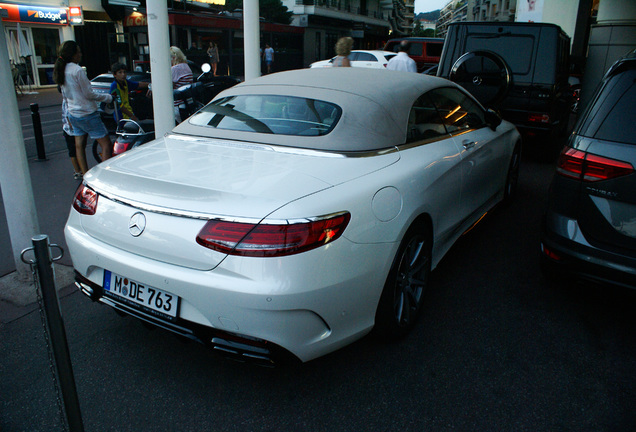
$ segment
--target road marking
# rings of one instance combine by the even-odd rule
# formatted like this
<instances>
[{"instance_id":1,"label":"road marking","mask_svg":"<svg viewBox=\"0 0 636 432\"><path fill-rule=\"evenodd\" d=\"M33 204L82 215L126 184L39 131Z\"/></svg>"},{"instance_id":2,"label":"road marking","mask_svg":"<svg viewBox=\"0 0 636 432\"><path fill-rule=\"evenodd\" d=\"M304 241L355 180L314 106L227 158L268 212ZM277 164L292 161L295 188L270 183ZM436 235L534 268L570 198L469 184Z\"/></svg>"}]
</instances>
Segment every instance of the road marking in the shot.
<instances>
[{"instance_id":1,"label":"road marking","mask_svg":"<svg viewBox=\"0 0 636 432\"><path fill-rule=\"evenodd\" d=\"M55 120L41 121L41 125L49 124L54 123L58 123L62 126L62 122L61 117L59 120ZM23 124L23 128L32 128L33 126L33 124L31 124L27 125Z\"/></svg>"},{"instance_id":2,"label":"road marking","mask_svg":"<svg viewBox=\"0 0 636 432\"><path fill-rule=\"evenodd\" d=\"M43 134L43 139L44 137L55 136L62 135L62 131L60 131L58 132L46 134ZM35 137L27 137L29 138L24 138L24 141L31 140L35 140Z\"/></svg>"}]
</instances>

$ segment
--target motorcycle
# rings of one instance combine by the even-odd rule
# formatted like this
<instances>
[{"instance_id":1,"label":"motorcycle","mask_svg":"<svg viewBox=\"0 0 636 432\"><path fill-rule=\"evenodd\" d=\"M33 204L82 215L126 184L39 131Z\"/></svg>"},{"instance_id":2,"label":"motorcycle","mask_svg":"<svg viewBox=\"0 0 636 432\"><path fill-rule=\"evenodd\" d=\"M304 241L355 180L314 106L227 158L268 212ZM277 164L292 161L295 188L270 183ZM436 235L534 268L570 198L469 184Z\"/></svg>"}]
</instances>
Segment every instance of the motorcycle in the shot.
<instances>
[{"instance_id":1,"label":"motorcycle","mask_svg":"<svg viewBox=\"0 0 636 432\"><path fill-rule=\"evenodd\" d=\"M117 136L114 143L113 150L113 157L126 151L139 146L155 139L154 120L140 120L139 122L129 119L121 119L118 123L115 133ZM92 148L94 158L98 163L102 161L101 153L102 149L98 142L94 140Z\"/></svg>"}]
</instances>

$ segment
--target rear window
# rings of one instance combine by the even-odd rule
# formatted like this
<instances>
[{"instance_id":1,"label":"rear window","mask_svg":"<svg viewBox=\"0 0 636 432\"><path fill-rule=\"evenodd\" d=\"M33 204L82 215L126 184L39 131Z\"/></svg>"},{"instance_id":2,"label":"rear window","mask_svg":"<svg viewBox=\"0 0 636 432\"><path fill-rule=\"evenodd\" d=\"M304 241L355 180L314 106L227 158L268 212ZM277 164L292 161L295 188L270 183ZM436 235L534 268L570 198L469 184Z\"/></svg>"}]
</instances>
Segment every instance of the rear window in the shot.
<instances>
[{"instance_id":1,"label":"rear window","mask_svg":"<svg viewBox=\"0 0 636 432\"><path fill-rule=\"evenodd\" d=\"M531 35L517 35L507 34L503 35L491 34L474 34L468 36L466 40L466 47L465 52L477 50L486 50L494 52L504 58L506 62L514 74L521 75L527 75L531 70L533 55L533 48L535 44L535 38Z\"/></svg>"},{"instance_id":2,"label":"rear window","mask_svg":"<svg viewBox=\"0 0 636 432\"><path fill-rule=\"evenodd\" d=\"M395 41L393 42L388 42L385 46L383 51L396 52L399 42L395 42Z\"/></svg>"},{"instance_id":3,"label":"rear window","mask_svg":"<svg viewBox=\"0 0 636 432\"><path fill-rule=\"evenodd\" d=\"M240 95L221 98L209 104L189 119L191 124L219 129L283 135L308 136L321 136L330 132L336 125L341 115L341 107L328 102L300 97L272 95Z\"/></svg>"},{"instance_id":4,"label":"rear window","mask_svg":"<svg viewBox=\"0 0 636 432\"><path fill-rule=\"evenodd\" d=\"M443 43L434 43L428 42L426 48L427 56L432 57L440 57L443 47Z\"/></svg>"},{"instance_id":5,"label":"rear window","mask_svg":"<svg viewBox=\"0 0 636 432\"><path fill-rule=\"evenodd\" d=\"M373 55L369 53L368 53L361 52L357 53L357 57L354 59L357 61L377 62L377 58Z\"/></svg>"},{"instance_id":6,"label":"rear window","mask_svg":"<svg viewBox=\"0 0 636 432\"><path fill-rule=\"evenodd\" d=\"M582 135L591 136L597 139L632 144L636 144L636 123L634 119L634 113L636 109L636 70L632 69L624 72L609 79L599 97L595 102L594 106L590 107L590 113L596 113L588 124L588 133L582 132Z\"/></svg>"},{"instance_id":7,"label":"rear window","mask_svg":"<svg viewBox=\"0 0 636 432\"><path fill-rule=\"evenodd\" d=\"M417 43L410 43L409 50L409 55L411 56L415 56L419 57L422 56L423 52L423 48L424 44L419 42L415 42Z\"/></svg>"}]
</instances>

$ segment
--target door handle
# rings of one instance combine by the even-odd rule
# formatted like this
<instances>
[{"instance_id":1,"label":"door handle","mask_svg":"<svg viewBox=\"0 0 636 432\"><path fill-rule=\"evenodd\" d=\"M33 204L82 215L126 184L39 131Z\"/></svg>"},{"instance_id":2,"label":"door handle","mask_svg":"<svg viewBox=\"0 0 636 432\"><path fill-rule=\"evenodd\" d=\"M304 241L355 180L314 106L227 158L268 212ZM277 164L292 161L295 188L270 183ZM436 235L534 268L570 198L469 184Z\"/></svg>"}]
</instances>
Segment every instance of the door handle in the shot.
<instances>
[{"instance_id":1,"label":"door handle","mask_svg":"<svg viewBox=\"0 0 636 432\"><path fill-rule=\"evenodd\" d=\"M474 141L464 140L462 142L463 147L467 150L475 146L476 144Z\"/></svg>"}]
</instances>

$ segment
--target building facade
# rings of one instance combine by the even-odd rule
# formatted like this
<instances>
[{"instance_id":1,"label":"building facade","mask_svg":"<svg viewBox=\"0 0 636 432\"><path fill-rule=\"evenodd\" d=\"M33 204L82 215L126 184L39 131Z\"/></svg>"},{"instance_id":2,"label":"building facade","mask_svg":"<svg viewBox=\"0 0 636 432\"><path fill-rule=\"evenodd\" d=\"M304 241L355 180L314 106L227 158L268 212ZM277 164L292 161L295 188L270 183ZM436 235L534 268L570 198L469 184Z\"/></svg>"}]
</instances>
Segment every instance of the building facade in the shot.
<instances>
[{"instance_id":1,"label":"building facade","mask_svg":"<svg viewBox=\"0 0 636 432\"><path fill-rule=\"evenodd\" d=\"M16 70L21 84L34 87L53 87L52 73L59 46L66 40L77 40L84 53L82 61L89 78L108 71L113 63L122 62L133 68L139 67L145 70L149 69L149 52L147 22L143 3L131 0L68 0L61 5L59 0L39 0L20 3L0 3L0 8L8 10L7 17L2 20L12 69ZM243 21L241 13L220 13L220 7L197 2L182 3L174 1L168 9L169 21L170 43L183 49L190 60L200 64L209 60L206 53L209 41L216 43L220 54L219 73L243 76ZM261 44L269 43L276 51L276 69L281 70L303 67L304 27L277 24L260 20ZM77 7L81 7L81 20L71 20L71 10Z\"/></svg>"},{"instance_id":2,"label":"building facade","mask_svg":"<svg viewBox=\"0 0 636 432\"><path fill-rule=\"evenodd\" d=\"M445 37L448 25L453 22L470 21L514 21L517 2L517 0L451 0L441 10L436 28L438 37Z\"/></svg>"},{"instance_id":3,"label":"building facade","mask_svg":"<svg viewBox=\"0 0 636 432\"><path fill-rule=\"evenodd\" d=\"M307 67L312 62L335 56L335 44L340 37L349 36L355 39L354 49L377 49L382 48L392 28L389 20L395 18L393 4L378 0L282 0L283 5L293 13L292 25L304 28L303 66ZM404 0L394 0L400 2Z\"/></svg>"}]
</instances>

